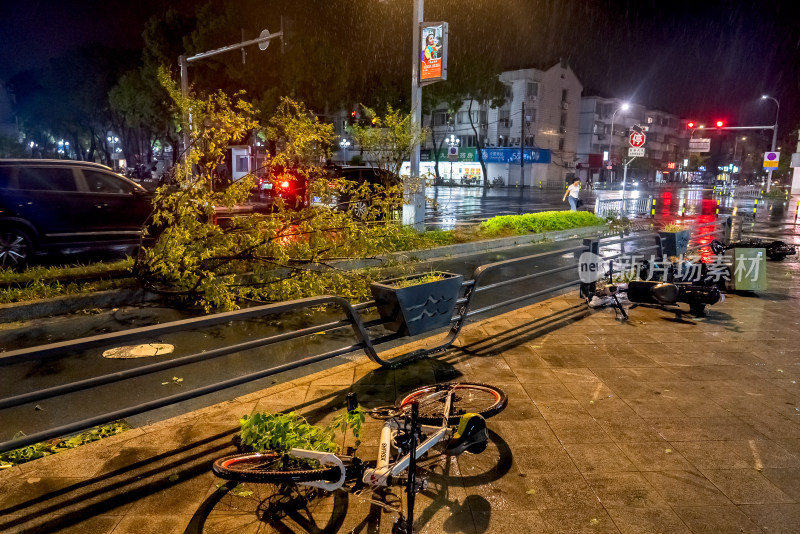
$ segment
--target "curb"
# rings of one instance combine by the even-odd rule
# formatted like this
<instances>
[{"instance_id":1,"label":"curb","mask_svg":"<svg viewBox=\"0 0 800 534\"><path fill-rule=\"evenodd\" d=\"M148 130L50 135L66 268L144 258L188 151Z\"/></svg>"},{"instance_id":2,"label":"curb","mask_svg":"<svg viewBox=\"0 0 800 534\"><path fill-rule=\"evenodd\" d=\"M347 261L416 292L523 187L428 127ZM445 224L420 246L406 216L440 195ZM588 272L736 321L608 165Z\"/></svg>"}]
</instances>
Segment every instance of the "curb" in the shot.
<instances>
[{"instance_id":1,"label":"curb","mask_svg":"<svg viewBox=\"0 0 800 534\"><path fill-rule=\"evenodd\" d=\"M572 238L596 236L608 231L607 226L603 225L491 239L419 250L396 252L370 259L348 260L337 262L337 268L351 270L378 266L389 261L430 260L436 258L451 257L529 244L546 240L560 241ZM69 295L27 303L12 303L0 305L0 323L8 323L68 314L82 309L97 308L111 308L159 301L160 295L142 289L128 290L122 289L105 291L83 295Z\"/></svg>"},{"instance_id":2,"label":"curb","mask_svg":"<svg viewBox=\"0 0 800 534\"><path fill-rule=\"evenodd\" d=\"M110 308L156 301L161 296L142 289L129 290L128 289L103 291L84 295L69 295L57 297L50 299L26 303L12 303L0 305L0 323L8 323L28 320L51 316L68 314L82 309L97 308Z\"/></svg>"},{"instance_id":3,"label":"curb","mask_svg":"<svg viewBox=\"0 0 800 534\"><path fill-rule=\"evenodd\" d=\"M349 260L337 262L337 267L348 270L370 267L375 267L388 261L428 260L446 257L453 257L529 244L546 240L559 241L574 238L598 236L608 232L608 228L605 224L600 226L581 227L572 229L514 236L448 245L434 248L395 252L369 259Z\"/></svg>"}]
</instances>

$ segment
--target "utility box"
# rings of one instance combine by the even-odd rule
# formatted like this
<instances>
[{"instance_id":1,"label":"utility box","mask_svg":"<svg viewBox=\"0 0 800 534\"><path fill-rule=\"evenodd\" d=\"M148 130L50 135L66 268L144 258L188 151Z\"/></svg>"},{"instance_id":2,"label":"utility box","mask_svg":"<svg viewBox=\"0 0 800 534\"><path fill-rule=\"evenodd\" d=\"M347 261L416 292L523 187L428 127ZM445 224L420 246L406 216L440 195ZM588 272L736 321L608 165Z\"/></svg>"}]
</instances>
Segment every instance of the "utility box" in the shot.
<instances>
[{"instance_id":1,"label":"utility box","mask_svg":"<svg viewBox=\"0 0 800 534\"><path fill-rule=\"evenodd\" d=\"M732 270L730 283L731 289L743 291L766 291L767 287L766 258L766 252L765 248L735 248L728 251L732 256Z\"/></svg>"}]
</instances>

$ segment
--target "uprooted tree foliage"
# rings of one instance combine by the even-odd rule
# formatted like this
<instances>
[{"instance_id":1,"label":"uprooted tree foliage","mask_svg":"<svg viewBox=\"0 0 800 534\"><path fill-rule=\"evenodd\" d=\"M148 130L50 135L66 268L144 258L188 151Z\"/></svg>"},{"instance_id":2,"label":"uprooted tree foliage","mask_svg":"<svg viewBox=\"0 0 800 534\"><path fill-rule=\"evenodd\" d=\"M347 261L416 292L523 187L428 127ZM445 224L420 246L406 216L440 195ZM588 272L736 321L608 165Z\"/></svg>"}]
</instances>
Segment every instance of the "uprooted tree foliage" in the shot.
<instances>
[{"instance_id":1,"label":"uprooted tree foliage","mask_svg":"<svg viewBox=\"0 0 800 534\"><path fill-rule=\"evenodd\" d=\"M183 163L177 166L170 182L155 191L153 227L159 230L154 244L143 249L134 269L147 288L182 299L186 305L199 306L207 311L235 309L245 302L270 302L323 294L334 294L354 299L365 299L374 272L341 270L336 265L337 260L372 257L387 251L412 248L421 238L412 230L391 222L391 214L403 200L400 186L385 187L343 181L318 164L330 154L334 140L332 125L323 124L300 103L284 98L265 129L256 122L253 108L240 93L231 97L219 92L204 98L183 97L168 74L161 72L161 80L175 104L175 118L192 115L191 142ZM273 180L301 180L306 186L305 200L297 210L277 198L273 213L266 215L253 214L231 217L225 228L214 223L215 208L231 208L248 200L254 186L254 176L245 177L219 192L212 187L213 170L223 162L226 148L241 141L250 132L259 130L277 147L277 154L267 160L265 172ZM357 220L347 208L358 200L367 200L372 208Z\"/></svg>"}]
</instances>

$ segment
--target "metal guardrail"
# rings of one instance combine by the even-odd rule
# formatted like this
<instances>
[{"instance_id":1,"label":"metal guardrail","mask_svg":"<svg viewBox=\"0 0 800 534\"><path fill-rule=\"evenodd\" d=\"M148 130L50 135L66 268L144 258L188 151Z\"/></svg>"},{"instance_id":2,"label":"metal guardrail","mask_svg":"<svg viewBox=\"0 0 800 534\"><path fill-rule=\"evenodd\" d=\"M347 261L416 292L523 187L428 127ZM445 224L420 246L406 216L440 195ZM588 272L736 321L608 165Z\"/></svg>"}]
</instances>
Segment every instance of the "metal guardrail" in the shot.
<instances>
[{"instance_id":1,"label":"metal guardrail","mask_svg":"<svg viewBox=\"0 0 800 534\"><path fill-rule=\"evenodd\" d=\"M796 237L800 237L800 222L779 222L754 220L749 218L738 218L734 233L738 236L737 240L750 239L761 239L784 240L788 238Z\"/></svg>"},{"instance_id":2,"label":"metal guardrail","mask_svg":"<svg viewBox=\"0 0 800 534\"><path fill-rule=\"evenodd\" d=\"M602 218L612 215L623 216L643 216L650 217L653 203L653 195L647 197L627 198L623 199L607 198L606 199L598 197L595 202L595 215Z\"/></svg>"},{"instance_id":3,"label":"metal guardrail","mask_svg":"<svg viewBox=\"0 0 800 534\"><path fill-rule=\"evenodd\" d=\"M344 315L344 319L240 343L159 362L0 399L0 411L157 372L323 332L351 328L358 343L191 390L101 414L0 443L0 452L27 446L44 440L67 435L104 423L161 408L208 394L359 350L363 350L374 362L386 367L395 367L420 357L447 350L457 338L468 318L571 287L579 285L577 258L585 251L601 253L603 249L612 249L604 258L609 259L651 251L661 258L662 244L656 233L590 240L584 240L584 244L483 265L475 269L472 279L463 282L450 329L443 342L434 348L410 352L389 360L382 359L376 350L377 346L401 338L401 334L390 334L375 338L370 337L369 329L384 324L382 320L365 321L359 313L376 305L374 301L352 305L347 299L334 296L320 296L162 324L8 352L0 356L0 365L26 361L39 361L97 348L111 346L177 332L325 306L337 307ZM512 267L563 256L572 253L576 262L490 283L484 283L491 274ZM473 309L476 295L516 284L523 291L509 299ZM524 283L570 271L576 275L566 282L560 281L538 291L524 292ZM653 242L643 247L626 248L626 244L641 240Z\"/></svg>"},{"instance_id":4,"label":"metal guardrail","mask_svg":"<svg viewBox=\"0 0 800 534\"><path fill-rule=\"evenodd\" d=\"M726 243L730 241L733 236L734 229L732 217L729 216L725 217L719 217L711 221L697 223L686 227L692 231L692 235L687 252L694 252L708 246L713 239L718 239Z\"/></svg>"},{"instance_id":5,"label":"metal guardrail","mask_svg":"<svg viewBox=\"0 0 800 534\"><path fill-rule=\"evenodd\" d=\"M734 187L728 186L715 186L713 192L715 195L728 196L735 198L761 198L763 191L759 186L738 186Z\"/></svg>"}]
</instances>

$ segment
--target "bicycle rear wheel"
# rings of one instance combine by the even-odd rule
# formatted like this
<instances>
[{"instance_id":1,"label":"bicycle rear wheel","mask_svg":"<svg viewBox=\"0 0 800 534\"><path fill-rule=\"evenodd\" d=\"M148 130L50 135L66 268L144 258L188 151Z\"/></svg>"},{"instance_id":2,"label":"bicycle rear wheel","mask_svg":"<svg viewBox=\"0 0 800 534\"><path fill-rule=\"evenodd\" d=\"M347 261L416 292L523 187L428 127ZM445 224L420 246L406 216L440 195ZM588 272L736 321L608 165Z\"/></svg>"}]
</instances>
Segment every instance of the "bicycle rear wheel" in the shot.
<instances>
[{"instance_id":1,"label":"bicycle rear wheel","mask_svg":"<svg viewBox=\"0 0 800 534\"><path fill-rule=\"evenodd\" d=\"M341 475L340 468L336 466L316 468L309 468L301 465L295 466L289 465L288 460L291 456L271 451L261 453L246 453L229 456L217 459L212 466L213 473L223 479L245 482L276 483L291 483L317 481L337 481Z\"/></svg>"},{"instance_id":2,"label":"bicycle rear wheel","mask_svg":"<svg viewBox=\"0 0 800 534\"><path fill-rule=\"evenodd\" d=\"M501 412L506 406L508 401L507 396L501 389L491 385L476 383L449 383L445 384L436 384L415 389L403 397L398 404L402 408L417 400L419 406L419 419L421 423L437 425L442 423L444 407L448 391L455 390L448 424L457 424L462 414L475 413L487 418L491 417Z\"/></svg>"}]
</instances>

